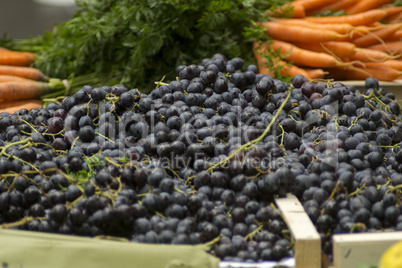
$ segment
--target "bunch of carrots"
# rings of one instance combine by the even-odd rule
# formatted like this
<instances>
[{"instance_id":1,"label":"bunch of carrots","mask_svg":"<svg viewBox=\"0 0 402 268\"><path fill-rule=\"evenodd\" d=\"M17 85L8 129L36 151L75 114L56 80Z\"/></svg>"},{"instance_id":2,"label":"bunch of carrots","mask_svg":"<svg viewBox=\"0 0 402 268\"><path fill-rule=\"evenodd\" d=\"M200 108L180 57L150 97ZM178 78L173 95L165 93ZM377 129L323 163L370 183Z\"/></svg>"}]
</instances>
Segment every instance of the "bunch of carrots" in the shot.
<instances>
[{"instance_id":1,"label":"bunch of carrots","mask_svg":"<svg viewBox=\"0 0 402 268\"><path fill-rule=\"evenodd\" d=\"M266 33L271 39L267 42L254 42L253 49L260 72L273 75L267 64L267 58L279 54L281 58L275 58L271 63L281 67L280 72L286 76L303 75L309 79L332 78L339 80L363 80L371 76L383 81L390 81L402 79L402 8L388 5L394 1L386 0L296 0L275 11L270 13L270 20L260 23ZM333 11L343 10L346 14L341 16L326 16L318 17L314 15L326 10ZM287 18L280 18L281 13L285 14L285 9Z\"/></svg>"},{"instance_id":2,"label":"bunch of carrots","mask_svg":"<svg viewBox=\"0 0 402 268\"><path fill-rule=\"evenodd\" d=\"M51 79L45 75L39 70L29 66L32 66L35 60L35 55L30 52L26 52L12 51L4 48L0 48L0 113L5 112L13 113L23 108L28 109L28 110L41 107L43 104L41 97L55 90L59 90L64 88L63 84L56 80Z\"/></svg>"},{"instance_id":3,"label":"bunch of carrots","mask_svg":"<svg viewBox=\"0 0 402 268\"><path fill-rule=\"evenodd\" d=\"M35 55L30 52L13 51L0 47L0 113L7 112L11 114L24 108L29 110L47 105L45 104L71 94L78 89L85 85L99 85L100 81L95 74L90 74L63 80L56 78L50 78L44 74L38 69L32 67L35 60Z\"/></svg>"}]
</instances>

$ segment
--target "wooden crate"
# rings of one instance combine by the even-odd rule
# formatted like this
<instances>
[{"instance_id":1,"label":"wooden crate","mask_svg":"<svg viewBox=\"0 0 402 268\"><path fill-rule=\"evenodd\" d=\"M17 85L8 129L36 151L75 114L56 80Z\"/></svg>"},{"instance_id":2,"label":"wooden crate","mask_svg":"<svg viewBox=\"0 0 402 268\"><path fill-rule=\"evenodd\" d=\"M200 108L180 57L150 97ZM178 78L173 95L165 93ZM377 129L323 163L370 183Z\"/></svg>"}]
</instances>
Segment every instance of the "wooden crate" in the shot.
<instances>
[{"instance_id":1,"label":"wooden crate","mask_svg":"<svg viewBox=\"0 0 402 268\"><path fill-rule=\"evenodd\" d=\"M397 231L393 232L383 232L369 233L347 234L333 235L333 252L334 268L357 267L362 264L378 264L381 257L386 250L392 245L397 242L402 241L402 231Z\"/></svg>"},{"instance_id":2,"label":"wooden crate","mask_svg":"<svg viewBox=\"0 0 402 268\"><path fill-rule=\"evenodd\" d=\"M162 262L164 258L166 263L180 260L182 265L187 265L179 259L181 254L188 255L194 254L194 257L190 258L190 263L203 263L198 267L235 268L272 268L277 267L300 268L321 268L321 246L320 237L298 199L293 195L289 194L286 198L276 198L275 202L283 216L286 223L294 239L295 256L278 262L272 261L253 263L247 263L224 261L220 262L214 257L205 252L206 247L202 245L197 246L181 245L159 245L131 243L84 237L28 231L2 229L0 224L0 239L3 243L0 247L0 260L10 267L21 266L28 264L37 267L46 254L46 262L48 267L54 267L68 263L75 267L88 267L90 262L96 263L96 267L107 267L124 259L124 265L118 267L125 267L138 262L138 256L129 253L143 250L142 260L154 257L157 248L165 248L173 252L162 258L158 257ZM69 258L75 261L69 262ZM166 267L164 265L154 267Z\"/></svg>"},{"instance_id":3,"label":"wooden crate","mask_svg":"<svg viewBox=\"0 0 402 268\"><path fill-rule=\"evenodd\" d=\"M388 248L394 243L402 240L402 232L381 232L377 233L369 233L349 234L333 235L333 268L356 267L360 264L378 264L380 258L387 248ZM380 81L380 86L386 90L395 94L396 99L400 104L402 101L402 80L395 80L397 81L390 82ZM353 85L356 89L365 90L365 81L339 81L346 85Z\"/></svg>"},{"instance_id":4,"label":"wooden crate","mask_svg":"<svg viewBox=\"0 0 402 268\"><path fill-rule=\"evenodd\" d=\"M332 268L356 268L362 264L377 264L384 253L390 246L397 242L402 241L402 231L391 231L387 232L366 233L348 234L339 234L333 235L333 263L329 266ZM284 218L295 241L294 249L295 253L294 257L297 268L316 268L321 267L321 242L320 237L315 227L306 213L302 205L294 195L288 194L286 198L276 198L276 203Z\"/></svg>"},{"instance_id":5,"label":"wooden crate","mask_svg":"<svg viewBox=\"0 0 402 268\"><path fill-rule=\"evenodd\" d=\"M206 252L207 247L204 245L177 245L159 244L131 243L127 240L117 238L112 240L110 237L96 238L83 237L70 235L56 234L17 230L0 229L0 265L11 268L18 267L64 267L85 268L89 267L104 268L116 267L121 268L144 267L159 267L163 268L170 267L194 267L219 268L219 259Z\"/></svg>"},{"instance_id":6,"label":"wooden crate","mask_svg":"<svg viewBox=\"0 0 402 268\"><path fill-rule=\"evenodd\" d=\"M402 241L402 232L380 232L378 233L367 233L351 234L333 235L333 257L334 261L330 268L354 268L361 264L377 264L383 254L390 246L396 242ZM302 268L306 267L310 268L321 267L321 242L320 237L315 227L304 210L303 206L294 195L288 194L286 198L277 198L275 202L282 213L287 224L295 240L295 256L296 268ZM402 80L398 80L393 82L386 82L380 81L380 86L390 92L394 93L397 101L402 103ZM356 89L365 90L365 81L339 81L346 85L353 85Z\"/></svg>"},{"instance_id":7,"label":"wooden crate","mask_svg":"<svg viewBox=\"0 0 402 268\"><path fill-rule=\"evenodd\" d=\"M295 241L294 249L295 255L296 268L317 268L321 267L321 242L320 237L315 227L306 213L302 205L294 195L288 194L286 198L276 198L275 202L283 216Z\"/></svg>"}]
</instances>

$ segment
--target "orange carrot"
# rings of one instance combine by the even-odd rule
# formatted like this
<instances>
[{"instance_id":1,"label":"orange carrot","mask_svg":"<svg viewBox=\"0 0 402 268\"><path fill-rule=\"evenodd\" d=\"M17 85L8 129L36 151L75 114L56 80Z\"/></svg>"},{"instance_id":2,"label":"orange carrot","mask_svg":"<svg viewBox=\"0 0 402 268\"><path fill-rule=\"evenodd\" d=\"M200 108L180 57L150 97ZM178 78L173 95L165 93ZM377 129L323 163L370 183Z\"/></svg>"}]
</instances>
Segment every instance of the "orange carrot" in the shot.
<instances>
[{"instance_id":1,"label":"orange carrot","mask_svg":"<svg viewBox=\"0 0 402 268\"><path fill-rule=\"evenodd\" d=\"M259 73L272 76L273 78L274 76L274 75L266 65L265 66L263 62L257 62L258 72Z\"/></svg>"},{"instance_id":2,"label":"orange carrot","mask_svg":"<svg viewBox=\"0 0 402 268\"><path fill-rule=\"evenodd\" d=\"M369 34L373 36L372 32L388 27L390 26L388 25L387 25L379 23L380 24L372 24L368 26L362 26L364 25L359 26L355 26L348 34L350 34L346 37L342 38L336 41L351 42L361 37L365 36Z\"/></svg>"},{"instance_id":3,"label":"orange carrot","mask_svg":"<svg viewBox=\"0 0 402 268\"><path fill-rule=\"evenodd\" d=\"M22 100L4 101L0 101L0 109L4 109L6 108L18 106L25 105L28 103L36 103L40 105L43 105L43 101L38 99L28 99L26 100Z\"/></svg>"},{"instance_id":4,"label":"orange carrot","mask_svg":"<svg viewBox=\"0 0 402 268\"><path fill-rule=\"evenodd\" d=\"M376 63L372 63L370 66L366 66L363 70L368 72L371 76L383 81L392 81L397 79L402 73L402 72L399 71L391 67L378 65L373 65Z\"/></svg>"},{"instance_id":5,"label":"orange carrot","mask_svg":"<svg viewBox=\"0 0 402 268\"><path fill-rule=\"evenodd\" d=\"M339 1L335 1L330 4L310 11L312 14L316 14L323 11L327 10L336 11L343 10L343 9L352 5L359 1L360 0L337 0Z\"/></svg>"},{"instance_id":6,"label":"orange carrot","mask_svg":"<svg viewBox=\"0 0 402 268\"><path fill-rule=\"evenodd\" d=\"M258 65L260 71L260 65L262 68L262 65L266 65L266 60L263 56L269 54L269 51L268 51L266 46L263 46L263 42L253 42L253 47L252 45L253 53L254 57Z\"/></svg>"},{"instance_id":7,"label":"orange carrot","mask_svg":"<svg viewBox=\"0 0 402 268\"><path fill-rule=\"evenodd\" d=\"M402 30L399 30L395 32L391 35L384 39L384 41L402 41Z\"/></svg>"},{"instance_id":8,"label":"orange carrot","mask_svg":"<svg viewBox=\"0 0 402 268\"><path fill-rule=\"evenodd\" d=\"M334 0L301 0L303 1L299 1L299 2L303 7L305 11L313 10L313 9L321 7L328 4L332 2Z\"/></svg>"},{"instance_id":9,"label":"orange carrot","mask_svg":"<svg viewBox=\"0 0 402 268\"><path fill-rule=\"evenodd\" d=\"M37 57L33 54L35 53L27 52L23 52L19 51L18 53L22 53L29 57L33 59L34 59ZM3 47L0 47L0 51L12 51L8 49Z\"/></svg>"},{"instance_id":10,"label":"orange carrot","mask_svg":"<svg viewBox=\"0 0 402 268\"><path fill-rule=\"evenodd\" d=\"M265 74L274 77L274 75L268 67L267 65L267 61L264 55L267 55L268 52L267 51L263 51L262 46L261 48L257 42L254 42L253 45L253 51L254 57L256 60L259 73Z\"/></svg>"},{"instance_id":11,"label":"orange carrot","mask_svg":"<svg viewBox=\"0 0 402 268\"><path fill-rule=\"evenodd\" d=\"M287 63L283 61L278 61L277 64L277 66L281 66L281 67L280 71L282 75L288 76L292 77L296 75L301 75L305 76L308 80L311 80L311 78L308 72L307 72L303 69L296 66L292 64Z\"/></svg>"},{"instance_id":12,"label":"orange carrot","mask_svg":"<svg viewBox=\"0 0 402 268\"><path fill-rule=\"evenodd\" d=\"M398 13L400 14L396 14L392 16L390 16L384 19L385 23L390 24L397 23L401 23L402 21L402 13Z\"/></svg>"},{"instance_id":13,"label":"orange carrot","mask_svg":"<svg viewBox=\"0 0 402 268\"><path fill-rule=\"evenodd\" d=\"M378 44L367 47L367 48L377 50L386 52L392 55L401 55L402 53L402 41L394 41L390 42L386 42L382 44Z\"/></svg>"},{"instance_id":14,"label":"orange carrot","mask_svg":"<svg viewBox=\"0 0 402 268\"><path fill-rule=\"evenodd\" d=\"M263 55L267 55L268 51L264 46L259 47L259 43L255 42L253 44L253 48L254 56L257 62L259 72L274 77L274 75L269 69L267 66L266 59ZM311 78L307 72L303 69L296 66L292 64L287 63L281 60L274 60L274 63L275 67L280 67L280 71L282 75L289 76L293 77L294 76L299 74L304 76L309 80L311 80Z\"/></svg>"},{"instance_id":15,"label":"orange carrot","mask_svg":"<svg viewBox=\"0 0 402 268\"><path fill-rule=\"evenodd\" d=\"M312 51L326 53L335 56L339 58L349 58L349 60L355 60L364 62L371 61L386 61L384 60L395 58L395 57L383 52L370 49L358 48L354 43L333 41L332 42L316 43L302 43L300 42L296 43L292 43L298 47Z\"/></svg>"},{"instance_id":16,"label":"orange carrot","mask_svg":"<svg viewBox=\"0 0 402 268\"><path fill-rule=\"evenodd\" d=\"M295 2L291 2L283 5L279 8L269 13L268 12L268 16L275 17L281 17L286 16L284 17L299 18L304 18L306 15L303 6Z\"/></svg>"},{"instance_id":17,"label":"orange carrot","mask_svg":"<svg viewBox=\"0 0 402 268\"><path fill-rule=\"evenodd\" d=\"M354 26L365 25L369 25L374 22L378 21L385 17L388 13L384 10L380 9L375 9L368 11L357 14L352 15L338 16L314 17L306 17L305 19L312 22L319 23L348 23Z\"/></svg>"},{"instance_id":18,"label":"orange carrot","mask_svg":"<svg viewBox=\"0 0 402 268\"><path fill-rule=\"evenodd\" d=\"M274 77L274 75L267 66L266 63L266 61L262 60L262 57L259 61L258 59L257 62L258 72L264 74L269 75L273 77ZM258 56L254 57L257 58L257 57Z\"/></svg>"},{"instance_id":19,"label":"orange carrot","mask_svg":"<svg viewBox=\"0 0 402 268\"><path fill-rule=\"evenodd\" d=\"M271 45L272 49L276 50L280 50L285 60L290 61L299 66L304 66L317 68L338 66L342 66L354 64L352 62L344 63L338 60L334 57L328 54L324 53L310 51L305 49L299 48L289 43L277 40L273 40Z\"/></svg>"},{"instance_id":20,"label":"orange carrot","mask_svg":"<svg viewBox=\"0 0 402 268\"><path fill-rule=\"evenodd\" d=\"M4 82L15 81L34 81L26 78L10 75L0 75L0 83Z\"/></svg>"},{"instance_id":21,"label":"orange carrot","mask_svg":"<svg viewBox=\"0 0 402 268\"><path fill-rule=\"evenodd\" d=\"M296 41L322 42L330 41L334 41L340 38L348 36L346 35L342 35L334 31L328 30L321 30L313 29L308 27L293 25L286 25L273 21L268 22L263 22L262 24L266 30L265 29L265 33L270 36L274 39L293 42Z\"/></svg>"},{"instance_id":22,"label":"orange carrot","mask_svg":"<svg viewBox=\"0 0 402 268\"><path fill-rule=\"evenodd\" d=\"M36 109L42 107L42 105L38 103L30 103L30 102L18 106L8 107L9 108L0 109L0 113L6 112L12 114L21 110L22 109L28 109L26 110Z\"/></svg>"},{"instance_id":23,"label":"orange carrot","mask_svg":"<svg viewBox=\"0 0 402 268\"><path fill-rule=\"evenodd\" d=\"M376 9L389 3L393 2L395 0L363 0L365 1L360 1L356 4L345 10L347 13L348 14L356 14L364 12L370 10Z\"/></svg>"},{"instance_id":24,"label":"orange carrot","mask_svg":"<svg viewBox=\"0 0 402 268\"><path fill-rule=\"evenodd\" d=\"M387 16L384 18L398 14L401 14L402 12L402 6L396 7L398 6L388 6L390 7L386 7L382 9L387 11Z\"/></svg>"},{"instance_id":25,"label":"orange carrot","mask_svg":"<svg viewBox=\"0 0 402 268\"><path fill-rule=\"evenodd\" d=\"M384 66L368 66L364 68L348 66L343 67L330 69L330 73L335 79L358 80L364 80L369 77L374 77L382 81L392 81L397 79L401 73L401 72L394 69L390 67Z\"/></svg>"},{"instance_id":26,"label":"orange carrot","mask_svg":"<svg viewBox=\"0 0 402 268\"><path fill-rule=\"evenodd\" d=\"M326 72L322 69L303 69L307 72L311 79L323 79L325 76Z\"/></svg>"},{"instance_id":27,"label":"orange carrot","mask_svg":"<svg viewBox=\"0 0 402 268\"><path fill-rule=\"evenodd\" d=\"M34 59L36 58L35 54L31 52L21 51L13 51L14 52L22 53ZM0 47L0 51L11 51L13 50L8 49L3 47Z\"/></svg>"},{"instance_id":28,"label":"orange carrot","mask_svg":"<svg viewBox=\"0 0 402 268\"><path fill-rule=\"evenodd\" d=\"M351 60L356 60L364 62L374 62L385 61L391 59L397 58L399 56L396 56L396 57L382 51L374 50L375 49L356 48L355 53L348 58Z\"/></svg>"},{"instance_id":29,"label":"orange carrot","mask_svg":"<svg viewBox=\"0 0 402 268\"><path fill-rule=\"evenodd\" d=\"M36 58L35 54L31 52L21 51L23 52L18 52L21 53L22 53L33 60L37 59Z\"/></svg>"},{"instance_id":30,"label":"orange carrot","mask_svg":"<svg viewBox=\"0 0 402 268\"><path fill-rule=\"evenodd\" d=\"M50 79L39 70L31 67L29 67L9 66L5 65L0 65L0 75L12 75L21 77L34 80L43 81L47 81Z\"/></svg>"},{"instance_id":31,"label":"orange carrot","mask_svg":"<svg viewBox=\"0 0 402 268\"><path fill-rule=\"evenodd\" d=\"M280 60L276 62L275 67L281 67L280 72L283 75L292 77L296 75L301 75L305 76L308 80L311 80L311 78L308 72L307 72L303 69L291 64L290 64ZM270 75L274 78L274 75L264 63L264 61L263 61L258 65L259 67L259 72L265 74Z\"/></svg>"},{"instance_id":32,"label":"orange carrot","mask_svg":"<svg viewBox=\"0 0 402 268\"><path fill-rule=\"evenodd\" d=\"M379 21L375 21L377 22L374 22L367 26L372 27L373 27L382 26L380 25L384 26L384 24Z\"/></svg>"},{"instance_id":33,"label":"orange carrot","mask_svg":"<svg viewBox=\"0 0 402 268\"><path fill-rule=\"evenodd\" d=\"M332 41L328 41L330 42L315 43L305 42L293 42L293 44L300 48L316 52L328 53L326 54L334 55L340 58L345 58L350 56L354 54L355 53L357 48L355 44L348 42Z\"/></svg>"},{"instance_id":34,"label":"orange carrot","mask_svg":"<svg viewBox=\"0 0 402 268\"><path fill-rule=\"evenodd\" d=\"M293 77L296 75L302 75L308 79L309 80L311 80L311 78L308 72L307 72L303 69L296 66L292 64L284 62L285 61L278 61L276 66L281 66L280 73L285 76Z\"/></svg>"},{"instance_id":35,"label":"orange carrot","mask_svg":"<svg viewBox=\"0 0 402 268\"><path fill-rule=\"evenodd\" d=\"M0 64L4 65L21 66L29 66L34 62L35 58L34 58L32 53L26 54L28 53L13 51L1 50L0 53Z\"/></svg>"},{"instance_id":36,"label":"orange carrot","mask_svg":"<svg viewBox=\"0 0 402 268\"><path fill-rule=\"evenodd\" d=\"M345 34L350 32L356 29L356 27L355 27L350 24L345 23L327 24L321 24L308 21L307 21L303 19L287 19L283 18L285 19L276 19L272 22L276 22L282 24L287 24L294 25L303 26L315 29L320 29L331 30L336 32L340 34Z\"/></svg>"},{"instance_id":37,"label":"orange carrot","mask_svg":"<svg viewBox=\"0 0 402 268\"><path fill-rule=\"evenodd\" d=\"M387 60L382 62L370 63L366 63L366 66L385 66L390 67L396 70L401 71L402 71L402 61L400 60L394 60L390 59L392 60Z\"/></svg>"},{"instance_id":38,"label":"orange carrot","mask_svg":"<svg viewBox=\"0 0 402 268\"><path fill-rule=\"evenodd\" d=\"M369 33L354 40L353 43L357 45L359 47L366 47L379 43L384 39L391 35L402 27L402 24L391 24L376 31Z\"/></svg>"},{"instance_id":39,"label":"orange carrot","mask_svg":"<svg viewBox=\"0 0 402 268\"><path fill-rule=\"evenodd\" d=\"M16 81L6 82L0 83L0 100L10 100L27 99L40 98L41 96L50 92L52 88L48 83L35 81L24 82Z\"/></svg>"}]
</instances>

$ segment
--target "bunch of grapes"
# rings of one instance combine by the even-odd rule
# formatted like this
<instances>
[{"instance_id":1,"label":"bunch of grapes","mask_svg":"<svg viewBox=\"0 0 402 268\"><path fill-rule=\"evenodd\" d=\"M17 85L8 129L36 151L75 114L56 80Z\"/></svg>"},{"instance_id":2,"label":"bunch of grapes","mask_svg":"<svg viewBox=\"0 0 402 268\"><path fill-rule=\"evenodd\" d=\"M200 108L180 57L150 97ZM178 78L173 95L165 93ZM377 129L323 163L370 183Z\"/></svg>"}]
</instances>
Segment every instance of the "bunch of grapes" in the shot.
<instances>
[{"instance_id":1,"label":"bunch of grapes","mask_svg":"<svg viewBox=\"0 0 402 268\"><path fill-rule=\"evenodd\" d=\"M176 244L209 244L211 253L223 260L245 261L278 260L293 255L292 240L280 212L273 203L275 197L293 193L301 200L306 211L322 236L323 251L331 256L331 238L334 233L373 231L383 229L402 230L402 219L399 203L402 186L402 126L400 108L393 94L382 89L375 78L366 79L366 93L333 81L308 81L302 76L295 76L290 84L259 73L254 65L244 66L241 58L227 59L219 53L197 64L176 67L177 80L167 83L161 82L148 94L119 85L96 87L86 86L58 104L52 103L44 108L20 111L14 114L0 114L0 222L4 227L85 236L106 235L124 237L133 242Z\"/></svg>"}]
</instances>

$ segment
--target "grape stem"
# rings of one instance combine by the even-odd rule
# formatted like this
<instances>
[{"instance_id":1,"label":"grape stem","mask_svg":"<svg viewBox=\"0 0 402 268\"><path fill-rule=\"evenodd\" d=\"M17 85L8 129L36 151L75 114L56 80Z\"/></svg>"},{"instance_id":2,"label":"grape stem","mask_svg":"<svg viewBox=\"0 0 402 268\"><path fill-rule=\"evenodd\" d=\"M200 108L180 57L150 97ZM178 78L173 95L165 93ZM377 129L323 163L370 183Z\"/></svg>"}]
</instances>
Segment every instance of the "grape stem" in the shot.
<instances>
[{"instance_id":1,"label":"grape stem","mask_svg":"<svg viewBox=\"0 0 402 268\"><path fill-rule=\"evenodd\" d=\"M402 184L400 185L394 186L390 186L390 191L392 191L392 192L397 190L401 190L402 188Z\"/></svg>"},{"instance_id":2,"label":"grape stem","mask_svg":"<svg viewBox=\"0 0 402 268\"><path fill-rule=\"evenodd\" d=\"M73 201L69 203L66 204L66 208L69 210L78 202L85 196L83 195L81 195L81 196L77 198Z\"/></svg>"},{"instance_id":3,"label":"grape stem","mask_svg":"<svg viewBox=\"0 0 402 268\"><path fill-rule=\"evenodd\" d=\"M280 146L284 152L285 156L287 155L286 152L286 150L284 150L284 140L285 134L287 134L284 129L281 123L279 124L278 125L282 131L282 133L280 135L281 139Z\"/></svg>"},{"instance_id":4,"label":"grape stem","mask_svg":"<svg viewBox=\"0 0 402 268\"><path fill-rule=\"evenodd\" d=\"M224 164L231 159L238 153L242 151L247 151L249 150L260 142L268 133L275 122L279 116L285 105L289 99L291 95L293 88L290 87L289 90L288 94L286 98L279 108L275 115L269 124L261 135L257 138L243 145L238 148L230 155L224 159L213 165L207 170L208 172L212 173L214 169Z\"/></svg>"},{"instance_id":5,"label":"grape stem","mask_svg":"<svg viewBox=\"0 0 402 268\"><path fill-rule=\"evenodd\" d=\"M278 210L276 206L275 206L273 202L272 204L271 202L270 207L272 207L272 208L277 214L281 216L281 218L285 220L284 216L283 215L280 210Z\"/></svg>"},{"instance_id":6,"label":"grape stem","mask_svg":"<svg viewBox=\"0 0 402 268\"><path fill-rule=\"evenodd\" d=\"M383 102L375 95L374 91L371 91L369 95L370 96L367 96L363 95L363 97L367 99L371 99L375 101L384 108L385 111L391 113L391 112L388 106Z\"/></svg>"},{"instance_id":7,"label":"grape stem","mask_svg":"<svg viewBox=\"0 0 402 268\"><path fill-rule=\"evenodd\" d=\"M252 240L253 236L262 230L264 226L262 223L259 223L259 224L258 228L257 228L244 237L245 240L249 240L248 239Z\"/></svg>"},{"instance_id":8,"label":"grape stem","mask_svg":"<svg viewBox=\"0 0 402 268\"><path fill-rule=\"evenodd\" d=\"M1 153L0 151L0 156L6 153L6 150L11 147L16 145L23 144L24 144L30 141L32 139L30 138L26 138L28 139L24 139L16 142L10 143L2 147L1 146L0 148L2 148Z\"/></svg>"},{"instance_id":9,"label":"grape stem","mask_svg":"<svg viewBox=\"0 0 402 268\"><path fill-rule=\"evenodd\" d=\"M334 195L340 191L342 186L340 181L338 181L335 186L331 193L331 194L328 199L329 200L331 200L336 196Z\"/></svg>"},{"instance_id":10,"label":"grape stem","mask_svg":"<svg viewBox=\"0 0 402 268\"><path fill-rule=\"evenodd\" d=\"M170 84L166 83L163 82L166 76L165 75L160 79L162 80L154 82L156 86L156 88L157 88L162 85L168 85Z\"/></svg>"},{"instance_id":11,"label":"grape stem","mask_svg":"<svg viewBox=\"0 0 402 268\"><path fill-rule=\"evenodd\" d=\"M45 217L40 217L34 218L36 217L27 216L18 221L10 223L5 223L1 225L0 224L0 229L8 229L17 227L22 226L32 221L33 220L37 219L38 220L47 220L47 218Z\"/></svg>"},{"instance_id":12,"label":"grape stem","mask_svg":"<svg viewBox=\"0 0 402 268\"><path fill-rule=\"evenodd\" d=\"M358 188L353 192L348 195L351 196L352 196L360 194L362 190L366 189L367 188L365 184L364 184L359 188Z\"/></svg>"},{"instance_id":13,"label":"grape stem","mask_svg":"<svg viewBox=\"0 0 402 268\"><path fill-rule=\"evenodd\" d=\"M356 229L359 230L361 230L366 229L366 225L363 223L355 223L352 228L351 227L350 233L354 233Z\"/></svg>"},{"instance_id":14,"label":"grape stem","mask_svg":"<svg viewBox=\"0 0 402 268\"><path fill-rule=\"evenodd\" d=\"M221 233L219 236L208 242L203 244L204 246L209 247L213 246L214 244L218 243L223 235Z\"/></svg>"}]
</instances>

